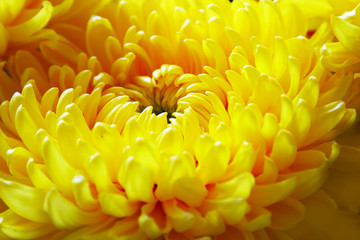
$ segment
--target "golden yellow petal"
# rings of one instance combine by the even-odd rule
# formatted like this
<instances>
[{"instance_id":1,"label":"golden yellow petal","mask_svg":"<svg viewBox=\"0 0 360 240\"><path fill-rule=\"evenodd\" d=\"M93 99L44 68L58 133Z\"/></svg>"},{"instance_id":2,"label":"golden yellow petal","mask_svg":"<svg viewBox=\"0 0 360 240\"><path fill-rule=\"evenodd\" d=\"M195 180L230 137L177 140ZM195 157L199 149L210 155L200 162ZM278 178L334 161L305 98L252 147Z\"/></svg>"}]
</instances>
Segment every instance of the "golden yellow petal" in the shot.
<instances>
[{"instance_id":1,"label":"golden yellow petal","mask_svg":"<svg viewBox=\"0 0 360 240\"><path fill-rule=\"evenodd\" d=\"M196 170L197 174L204 184L216 182L225 173L228 163L230 159L230 153L228 149L220 142L213 142L210 146L205 146L205 139L200 137L200 139L197 143L195 147L196 156L198 163L197 169Z\"/></svg>"},{"instance_id":2,"label":"golden yellow petal","mask_svg":"<svg viewBox=\"0 0 360 240\"><path fill-rule=\"evenodd\" d=\"M75 171L73 167L67 162L61 154L53 140L51 140L47 136L42 144L42 148L44 160L49 175L52 180L65 195L70 196L72 195L71 183L73 178L75 175Z\"/></svg>"},{"instance_id":3,"label":"golden yellow petal","mask_svg":"<svg viewBox=\"0 0 360 240\"><path fill-rule=\"evenodd\" d=\"M8 28L9 39L13 41L22 41L20 40L26 38L29 36L33 34L37 31L41 29L48 23L51 18L53 11L53 7L49 1L44 1L42 5L43 5L43 8L34 16L29 20L25 22L18 25L12 26Z\"/></svg>"},{"instance_id":4,"label":"golden yellow petal","mask_svg":"<svg viewBox=\"0 0 360 240\"><path fill-rule=\"evenodd\" d=\"M35 222L45 223L50 221L49 217L43 209L44 200L46 192L43 190L35 188L19 183L11 181L8 181L4 179L0 179L0 183L1 187L0 190L0 194L2 199L7 205L13 211L20 216L22 216L27 219L31 220ZM23 204L23 201L25 201L30 204Z\"/></svg>"},{"instance_id":5,"label":"golden yellow petal","mask_svg":"<svg viewBox=\"0 0 360 240\"><path fill-rule=\"evenodd\" d=\"M82 226L86 225L99 223L103 221L107 218L101 211L85 211L80 209L72 202L56 190L53 188L47 193L44 204L44 209L49 215L54 225L59 229L73 229Z\"/></svg>"},{"instance_id":6,"label":"golden yellow petal","mask_svg":"<svg viewBox=\"0 0 360 240\"><path fill-rule=\"evenodd\" d=\"M346 48L359 57L360 57L359 39L360 31L360 27L356 26L345 20L341 18L334 16L331 18L331 22L334 33L338 39Z\"/></svg>"},{"instance_id":7,"label":"golden yellow petal","mask_svg":"<svg viewBox=\"0 0 360 240\"><path fill-rule=\"evenodd\" d=\"M256 206L262 206L260 207L268 206L279 201L284 199L290 195L292 193L296 186L296 179L294 178L290 178L285 180L271 184L265 185L255 185L253 189L249 199L249 203ZM277 194L276 195L272 194L272 193L276 192Z\"/></svg>"},{"instance_id":8,"label":"golden yellow petal","mask_svg":"<svg viewBox=\"0 0 360 240\"><path fill-rule=\"evenodd\" d=\"M132 215L138 210L140 206L140 202L132 202L124 195L120 193L102 192L99 195L99 201L102 211L106 214L117 217L118 218L122 218L127 217Z\"/></svg>"},{"instance_id":9,"label":"golden yellow petal","mask_svg":"<svg viewBox=\"0 0 360 240\"><path fill-rule=\"evenodd\" d=\"M277 166L278 170L281 171L287 168L292 165L296 155L297 149L297 145L294 137L291 133L291 132L284 130L280 130L275 138L272 150L270 156Z\"/></svg>"},{"instance_id":10,"label":"golden yellow petal","mask_svg":"<svg viewBox=\"0 0 360 240\"><path fill-rule=\"evenodd\" d=\"M79 208L80 208L86 211L93 211L97 209L99 205L98 200L95 196L94 196L92 187L89 182L84 176L80 174L76 174L72 181L72 185L75 202Z\"/></svg>"},{"instance_id":11,"label":"golden yellow petal","mask_svg":"<svg viewBox=\"0 0 360 240\"><path fill-rule=\"evenodd\" d=\"M207 194L207 190L199 178L193 177L185 177L177 180L174 184L174 193L175 197L192 207L196 207L200 206L203 200L206 196Z\"/></svg>"},{"instance_id":12,"label":"golden yellow petal","mask_svg":"<svg viewBox=\"0 0 360 240\"><path fill-rule=\"evenodd\" d=\"M7 236L1 236L3 240L8 239L44 239L49 238L48 234L55 231L57 229L50 224L34 222L24 218L18 215L11 210L8 210L0 214L2 220L0 224L0 229L1 233Z\"/></svg>"},{"instance_id":13,"label":"golden yellow petal","mask_svg":"<svg viewBox=\"0 0 360 240\"><path fill-rule=\"evenodd\" d=\"M170 201L165 201L163 204L164 211L168 217L169 217L172 224L173 229L178 232L183 232L193 226L195 222L195 218L193 213L183 204L175 200L168 200Z\"/></svg>"},{"instance_id":14,"label":"golden yellow petal","mask_svg":"<svg viewBox=\"0 0 360 240\"><path fill-rule=\"evenodd\" d=\"M141 163L140 159L136 159L131 157L126 160L124 164L121 168L118 175L119 183L124 187L129 200L136 201L153 202L154 200L153 188L154 184L154 171L148 166Z\"/></svg>"}]
</instances>

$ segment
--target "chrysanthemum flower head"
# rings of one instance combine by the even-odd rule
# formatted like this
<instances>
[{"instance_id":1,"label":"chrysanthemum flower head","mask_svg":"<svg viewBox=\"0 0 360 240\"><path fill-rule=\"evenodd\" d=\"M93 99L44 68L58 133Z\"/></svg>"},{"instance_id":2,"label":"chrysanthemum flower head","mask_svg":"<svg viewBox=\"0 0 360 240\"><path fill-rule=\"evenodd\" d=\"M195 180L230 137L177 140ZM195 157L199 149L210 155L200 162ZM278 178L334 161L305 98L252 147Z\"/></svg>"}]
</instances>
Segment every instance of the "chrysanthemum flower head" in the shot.
<instances>
[{"instance_id":1,"label":"chrysanthemum flower head","mask_svg":"<svg viewBox=\"0 0 360 240\"><path fill-rule=\"evenodd\" d=\"M335 191L332 184L324 185L329 175L329 167L346 172L350 169L337 161L358 166L346 156L358 150L341 146L334 140L355 123L359 97L354 74L346 71L333 72L322 65L319 42L306 38L308 29L301 24L303 16L292 3L207 1L128 1L110 3L89 20L84 38L87 51L80 53L79 46L63 39L47 40L39 43L39 52L19 51L7 61L2 74L0 117L0 194L2 207L0 233L3 239L257 239L334 239L341 239L345 228L348 240L356 240L360 230L352 226L358 219L359 202L355 200L347 213L340 212L332 197ZM335 198L342 205L348 203L352 196L346 191L347 196Z\"/></svg>"}]
</instances>

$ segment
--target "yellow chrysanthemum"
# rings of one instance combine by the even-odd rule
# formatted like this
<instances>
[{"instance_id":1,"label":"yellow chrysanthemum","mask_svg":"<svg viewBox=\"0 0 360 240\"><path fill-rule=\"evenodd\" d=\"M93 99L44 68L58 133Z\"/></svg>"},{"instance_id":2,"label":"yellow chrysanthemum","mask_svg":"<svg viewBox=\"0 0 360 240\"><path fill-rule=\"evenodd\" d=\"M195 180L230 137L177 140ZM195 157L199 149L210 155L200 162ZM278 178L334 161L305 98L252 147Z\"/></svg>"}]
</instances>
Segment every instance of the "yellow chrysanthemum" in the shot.
<instances>
[{"instance_id":1,"label":"yellow chrysanthemum","mask_svg":"<svg viewBox=\"0 0 360 240\"><path fill-rule=\"evenodd\" d=\"M51 39L38 43L39 51L20 50L8 58L1 73L0 140L0 190L1 204L0 239L9 239L225 239L295 239L357 240L360 235L358 210L360 203L353 192L358 185L358 149L347 145L344 132L354 125L359 104L359 81L355 74L342 70L333 72L322 64L320 50L322 43L329 41L328 36L306 39L309 29L303 23L305 19L295 4L247 1L136 1L113 1L88 21L85 37L80 31L63 33L67 39ZM70 33L79 40L71 43ZM337 186L344 187L342 192L337 191Z\"/></svg>"}]
</instances>

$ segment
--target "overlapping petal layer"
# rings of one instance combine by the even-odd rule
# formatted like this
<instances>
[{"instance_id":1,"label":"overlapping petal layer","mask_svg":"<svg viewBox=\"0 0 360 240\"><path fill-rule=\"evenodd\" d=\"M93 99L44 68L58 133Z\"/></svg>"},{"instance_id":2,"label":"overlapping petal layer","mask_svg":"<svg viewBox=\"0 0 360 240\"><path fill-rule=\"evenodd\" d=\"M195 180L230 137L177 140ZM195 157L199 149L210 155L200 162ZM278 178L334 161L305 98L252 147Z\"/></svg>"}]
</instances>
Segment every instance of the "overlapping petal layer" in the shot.
<instances>
[{"instance_id":1,"label":"overlapping petal layer","mask_svg":"<svg viewBox=\"0 0 360 240\"><path fill-rule=\"evenodd\" d=\"M70 36L74 33L82 35L84 31L78 27L85 24L90 16L105 5L108 1L89 1L85 4L77 0L66 0L60 1L52 0L48 1L34 0L8 0L0 2L0 57L7 55L12 51L21 48L28 48L30 44L46 39L67 38L75 40L75 44L79 42ZM63 35L58 35L58 33Z\"/></svg>"},{"instance_id":2,"label":"overlapping petal layer","mask_svg":"<svg viewBox=\"0 0 360 240\"><path fill-rule=\"evenodd\" d=\"M358 75L345 66L334 68L325 63L336 54L330 51L326 57L320 49L323 44L334 44L328 22L336 6L323 8L321 21L316 22L310 12L306 13L293 1L268 2L242 1L139 1L125 0L110 2L88 21L86 29L82 30L73 22L99 3L91 3L82 9L76 7L77 2L63 1L56 10L51 28L63 37L39 41L38 50L28 49L20 50L8 58L0 74L0 193L2 209L0 228L1 238L8 239L269 239L343 239L356 240L360 234L358 213L360 204L356 189L358 185L358 144L347 144L349 138L342 134L356 125L359 98ZM333 31L343 46L356 55L356 44L352 37L356 29L352 24L333 16ZM75 13L64 15L67 6ZM319 1L320 6L330 5ZM308 36L315 29L315 35Z\"/></svg>"}]
</instances>

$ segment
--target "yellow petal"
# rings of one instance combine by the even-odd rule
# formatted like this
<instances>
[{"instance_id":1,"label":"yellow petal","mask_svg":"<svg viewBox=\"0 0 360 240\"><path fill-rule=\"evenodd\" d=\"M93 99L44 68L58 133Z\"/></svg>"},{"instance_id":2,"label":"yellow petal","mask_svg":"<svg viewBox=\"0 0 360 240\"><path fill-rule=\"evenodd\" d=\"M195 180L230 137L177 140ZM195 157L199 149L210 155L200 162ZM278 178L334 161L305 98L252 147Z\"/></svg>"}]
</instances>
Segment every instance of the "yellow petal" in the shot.
<instances>
[{"instance_id":1,"label":"yellow petal","mask_svg":"<svg viewBox=\"0 0 360 240\"><path fill-rule=\"evenodd\" d=\"M324 153L324 152L317 150L309 149L311 150L307 150L299 151L297 152L295 160L292 166L291 167L292 170L297 172L299 171L313 169L318 168L326 161L326 157Z\"/></svg>"},{"instance_id":2,"label":"yellow petal","mask_svg":"<svg viewBox=\"0 0 360 240\"><path fill-rule=\"evenodd\" d=\"M338 101L337 101L318 108L316 108L315 113L314 120L309 131L309 133L307 137L304 142L304 145L309 144L314 142L320 138L336 126L345 114L345 106L344 102Z\"/></svg>"},{"instance_id":3,"label":"yellow petal","mask_svg":"<svg viewBox=\"0 0 360 240\"><path fill-rule=\"evenodd\" d=\"M49 41L44 41L39 44L40 52L41 50L42 54L46 60L50 63L55 64L61 66L65 64L72 66L75 66L77 62L77 58L79 53L79 50L74 47L71 43L67 42L48 40Z\"/></svg>"},{"instance_id":4,"label":"yellow petal","mask_svg":"<svg viewBox=\"0 0 360 240\"><path fill-rule=\"evenodd\" d=\"M166 214L171 220L172 225L174 230L178 232L183 232L193 226L195 222L195 218L193 213L182 204L176 200L168 200L170 201L163 202L163 207Z\"/></svg>"},{"instance_id":5,"label":"yellow petal","mask_svg":"<svg viewBox=\"0 0 360 240\"><path fill-rule=\"evenodd\" d=\"M107 167L105 163L105 159L104 158L101 154L97 152L89 157L88 161L84 163L86 171L90 179L95 185L98 192L107 191L116 191L116 188L112 182L109 175Z\"/></svg>"},{"instance_id":6,"label":"yellow petal","mask_svg":"<svg viewBox=\"0 0 360 240\"><path fill-rule=\"evenodd\" d=\"M240 94L241 94L243 100L246 101L247 101L252 91L251 87L248 82L243 76L236 72L232 70L227 70L226 73L227 78L229 81L234 91Z\"/></svg>"},{"instance_id":7,"label":"yellow petal","mask_svg":"<svg viewBox=\"0 0 360 240\"><path fill-rule=\"evenodd\" d=\"M271 55L268 49L261 45L257 45L256 47L255 54L255 63L256 67L261 73L265 73L266 75L270 76L272 68L272 60Z\"/></svg>"},{"instance_id":8,"label":"yellow petal","mask_svg":"<svg viewBox=\"0 0 360 240\"><path fill-rule=\"evenodd\" d=\"M346 132L349 132L349 130L354 124L356 122L357 114L355 109L347 108L349 109L345 109L345 112L343 116L336 126L331 130L321 137L318 141L325 142L336 138L336 137L341 135Z\"/></svg>"},{"instance_id":9,"label":"yellow petal","mask_svg":"<svg viewBox=\"0 0 360 240\"><path fill-rule=\"evenodd\" d=\"M26 166L27 163L30 158L32 158L32 154L24 148L20 147L16 147L18 148L11 149L7 151L7 162L10 172L15 176L21 178L27 177Z\"/></svg>"},{"instance_id":10,"label":"yellow petal","mask_svg":"<svg viewBox=\"0 0 360 240\"><path fill-rule=\"evenodd\" d=\"M275 138L272 150L270 156L277 166L278 170L280 171L284 170L290 166L291 166L295 159L296 154L297 150L297 145L294 136L289 131L285 130L280 130Z\"/></svg>"},{"instance_id":11,"label":"yellow petal","mask_svg":"<svg viewBox=\"0 0 360 240\"><path fill-rule=\"evenodd\" d=\"M228 70L228 65L226 56L223 50L216 41L215 41L211 39L208 39L203 41L203 47L204 51L209 59L213 59L215 62L215 64L216 70L220 72L220 73L224 73L227 68Z\"/></svg>"},{"instance_id":12,"label":"yellow petal","mask_svg":"<svg viewBox=\"0 0 360 240\"><path fill-rule=\"evenodd\" d=\"M205 214L205 216L203 216L198 212L196 211L194 212L195 216L195 223L192 228L188 229L189 233L193 236L211 236L220 234L224 232L226 228L226 226L219 214L215 211L211 211Z\"/></svg>"},{"instance_id":13,"label":"yellow petal","mask_svg":"<svg viewBox=\"0 0 360 240\"><path fill-rule=\"evenodd\" d=\"M145 137L146 132L144 126L139 123L135 118L130 118L126 123L123 130L122 136L123 136L126 143L130 145L135 143L136 142L138 138L142 138L143 142ZM157 116L153 115L151 119L149 121L149 125L154 125L154 130L162 126L156 126L158 122ZM166 121L166 125L165 126L167 125L167 120L164 121ZM166 120L166 115L165 118Z\"/></svg>"},{"instance_id":14,"label":"yellow petal","mask_svg":"<svg viewBox=\"0 0 360 240\"><path fill-rule=\"evenodd\" d=\"M236 114L233 118L232 124L234 125L233 127L233 131L236 132L235 136L236 142L242 143L244 140L253 144L254 148L256 148L259 143L260 132L259 123L254 111L251 109L250 105L244 109Z\"/></svg>"},{"instance_id":15,"label":"yellow petal","mask_svg":"<svg viewBox=\"0 0 360 240\"><path fill-rule=\"evenodd\" d=\"M301 2L298 6L297 4L293 4L293 1L281 1L278 6L281 13L282 19L287 19L282 22L284 25L284 30L286 38L293 37L302 36L306 35L306 33L309 28L307 21L305 18L304 14L307 10L311 10L304 7L304 11L302 11L303 2ZM319 11L315 13L318 15ZM311 3L315 5L312 1Z\"/></svg>"},{"instance_id":16,"label":"yellow petal","mask_svg":"<svg viewBox=\"0 0 360 240\"><path fill-rule=\"evenodd\" d=\"M206 94L208 95L209 99L210 102L215 111L214 114L216 114L220 117L222 121L228 124L229 124L230 118L229 120L228 114L223 103L218 95L210 91L207 91ZM224 86L224 84L219 84L220 86ZM227 91L225 90L225 92L229 92Z\"/></svg>"},{"instance_id":17,"label":"yellow petal","mask_svg":"<svg viewBox=\"0 0 360 240\"><path fill-rule=\"evenodd\" d=\"M99 223L105 220L106 216L100 211L96 211L90 212L81 210L72 202L63 196L58 191L53 188L48 193L46 196L44 206L45 211L49 214L54 225L59 229L72 229L83 226L93 224Z\"/></svg>"},{"instance_id":18,"label":"yellow petal","mask_svg":"<svg viewBox=\"0 0 360 240\"><path fill-rule=\"evenodd\" d=\"M315 57L314 51L309 40L303 36L299 36L295 38L286 39L286 43L289 55L295 57L299 62L301 71L300 72L300 79L305 79L312 68L315 61L313 60Z\"/></svg>"},{"instance_id":19,"label":"yellow petal","mask_svg":"<svg viewBox=\"0 0 360 240\"><path fill-rule=\"evenodd\" d=\"M290 122L288 126L288 130L293 134L299 147L303 147L305 139L308 137L312 125L311 112L307 103L301 99L300 99L297 105L294 113Z\"/></svg>"},{"instance_id":20,"label":"yellow petal","mask_svg":"<svg viewBox=\"0 0 360 240\"><path fill-rule=\"evenodd\" d=\"M274 161L270 158L266 156L265 155L262 168L262 172L256 177L256 183L260 185L269 184L273 183L277 180L279 171L277 166Z\"/></svg>"},{"instance_id":21,"label":"yellow petal","mask_svg":"<svg viewBox=\"0 0 360 240\"><path fill-rule=\"evenodd\" d=\"M258 79L258 85L254 87L253 91L254 91L253 95L251 99L251 102L255 103L257 107L261 110L262 113L270 112L274 112L276 113L280 111L280 106L279 106L281 99L281 95L284 93L283 88L278 81L273 78L269 77L265 75L261 75ZM265 97L270 91L272 95L270 99Z\"/></svg>"},{"instance_id":22,"label":"yellow petal","mask_svg":"<svg viewBox=\"0 0 360 240\"><path fill-rule=\"evenodd\" d=\"M35 157L39 157L39 146L36 145L35 137L37 132L39 128L29 114L27 109L20 105L16 112L15 121L15 125L18 133L27 148L33 153Z\"/></svg>"},{"instance_id":23,"label":"yellow petal","mask_svg":"<svg viewBox=\"0 0 360 240\"><path fill-rule=\"evenodd\" d=\"M272 204L282 200L289 196L294 190L296 186L296 179L294 178L290 178L279 182L267 185L255 185L248 200L250 204L263 207L268 206Z\"/></svg>"},{"instance_id":24,"label":"yellow petal","mask_svg":"<svg viewBox=\"0 0 360 240\"><path fill-rule=\"evenodd\" d=\"M297 184L292 193L291 196L297 199L301 199L305 197L310 195L320 188L326 180L328 175L327 172L328 171L326 162L325 162L318 168L316 168L287 174L283 174L279 175L279 179L288 179L288 180L296 178Z\"/></svg>"},{"instance_id":25,"label":"yellow petal","mask_svg":"<svg viewBox=\"0 0 360 240\"><path fill-rule=\"evenodd\" d=\"M179 154L183 149L183 137L181 133L178 129L169 127L170 128L165 129L158 137L157 142L158 149L167 153L174 154Z\"/></svg>"},{"instance_id":26,"label":"yellow petal","mask_svg":"<svg viewBox=\"0 0 360 240\"><path fill-rule=\"evenodd\" d=\"M45 191L35 188L24 185L23 184L11 181L7 181L3 179L0 179L0 195L2 199L10 209L12 209L14 212L23 217L36 222L49 222L49 217L43 209L43 205L45 196Z\"/></svg>"},{"instance_id":27,"label":"yellow petal","mask_svg":"<svg viewBox=\"0 0 360 240\"><path fill-rule=\"evenodd\" d=\"M305 100L308 105L311 109L315 107L317 104L319 93L319 79L315 77L310 77L306 82L302 89L300 91L297 95L293 101L295 102L293 103L298 103L300 99L301 99Z\"/></svg>"},{"instance_id":28,"label":"yellow petal","mask_svg":"<svg viewBox=\"0 0 360 240\"><path fill-rule=\"evenodd\" d=\"M281 113L280 122L280 126L285 127L283 128L287 127L291 120L294 113L294 107L292 102L288 96L283 94L282 96L281 94Z\"/></svg>"},{"instance_id":29,"label":"yellow petal","mask_svg":"<svg viewBox=\"0 0 360 240\"><path fill-rule=\"evenodd\" d=\"M163 212L162 204L158 202L159 203L153 204L147 204L142 207L142 212L138 220L140 229L144 232L151 238L157 238L161 236L164 232L168 232L171 228L170 223L167 219L164 210Z\"/></svg>"},{"instance_id":30,"label":"yellow petal","mask_svg":"<svg viewBox=\"0 0 360 240\"><path fill-rule=\"evenodd\" d=\"M120 135L115 126L110 126L101 122L97 122L93 128L93 132L94 140L95 144L103 155L105 160L105 163L111 179L113 182L117 180L117 175L120 165L120 155L123 150L125 146L123 139Z\"/></svg>"},{"instance_id":31,"label":"yellow petal","mask_svg":"<svg viewBox=\"0 0 360 240\"><path fill-rule=\"evenodd\" d=\"M150 202L154 201L153 189L154 183L154 174L153 170L139 160L132 157L129 157L119 171L118 179L120 184L124 187L129 200L134 201L139 201Z\"/></svg>"},{"instance_id":32,"label":"yellow petal","mask_svg":"<svg viewBox=\"0 0 360 240\"><path fill-rule=\"evenodd\" d=\"M35 187L39 189L49 190L50 188L54 186L54 184L48 176L46 166L42 164L35 163L33 159L29 159L27 163L26 168L29 178Z\"/></svg>"},{"instance_id":33,"label":"yellow petal","mask_svg":"<svg viewBox=\"0 0 360 240\"><path fill-rule=\"evenodd\" d=\"M78 155L78 153L76 149L76 145L78 138L80 138L79 134L75 125L74 124L70 124L62 120L61 119L56 127L59 146L61 153L68 162L75 168L79 168L83 166L83 162L80 162L81 158Z\"/></svg>"},{"instance_id":34,"label":"yellow petal","mask_svg":"<svg viewBox=\"0 0 360 240\"><path fill-rule=\"evenodd\" d=\"M170 199L174 197L174 182L183 177L190 177L195 176L195 162L192 156L188 154L179 155L168 157L164 157L163 161L161 165L157 182L157 188L155 193L157 198L162 201Z\"/></svg>"},{"instance_id":35,"label":"yellow petal","mask_svg":"<svg viewBox=\"0 0 360 240\"><path fill-rule=\"evenodd\" d=\"M0 150L1 162L4 164L6 164L6 160L7 152L10 148L11 149L8 142L7 141L7 137L0 128Z\"/></svg>"},{"instance_id":36,"label":"yellow petal","mask_svg":"<svg viewBox=\"0 0 360 240\"><path fill-rule=\"evenodd\" d=\"M194 149L195 142L200 135L201 134L201 130L198 119L197 118L193 109L189 108L184 111L184 118L185 116L183 129L184 141L184 149L190 151L188 152L193 153Z\"/></svg>"},{"instance_id":37,"label":"yellow petal","mask_svg":"<svg viewBox=\"0 0 360 240\"><path fill-rule=\"evenodd\" d=\"M155 69L154 65L150 58L148 54L142 47L137 44L133 43L127 43L125 44L124 45L124 49L128 51L126 52L132 52L136 55L135 66L137 66L139 68L141 67L142 68L137 71L144 73L142 74L146 74L146 73L150 75L153 69L154 70Z\"/></svg>"},{"instance_id":38,"label":"yellow petal","mask_svg":"<svg viewBox=\"0 0 360 240\"><path fill-rule=\"evenodd\" d=\"M237 174L239 174L252 171L255 163L256 161L256 154L254 150L250 144L244 141L243 145L240 146L238 151L233 159L229 164L226 172L223 178L223 180L227 180L232 178L239 175Z\"/></svg>"},{"instance_id":39,"label":"yellow petal","mask_svg":"<svg viewBox=\"0 0 360 240\"><path fill-rule=\"evenodd\" d=\"M239 226L246 231L250 231L252 232L266 227L270 225L271 223L271 212L267 210L264 208L256 206L251 206L251 210L250 211L245 217L241 223L239 223Z\"/></svg>"},{"instance_id":40,"label":"yellow petal","mask_svg":"<svg viewBox=\"0 0 360 240\"><path fill-rule=\"evenodd\" d=\"M213 135L215 139L217 139L224 144L227 148L232 149L234 143L233 139L232 132L231 128L226 124L222 122L217 126L217 127ZM214 114L213 117L215 116Z\"/></svg>"},{"instance_id":41,"label":"yellow petal","mask_svg":"<svg viewBox=\"0 0 360 240\"><path fill-rule=\"evenodd\" d=\"M193 177L189 177L185 178L181 178L174 183L174 193L175 197L189 205L189 206L196 207L200 206L202 202L207 194L207 190L203 184L202 183L200 179Z\"/></svg>"},{"instance_id":42,"label":"yellow petal","mask_svg":"<svg viewBox=\"0 0 360 240\"><path fill-rule=\"evenodd\" d=\"M74 197L76 204L82 209L88 211L93 211L97 209L99 207L98 200L94 197L92 187L88 181L86 180L84 176L80 174L76 174L72 181L72 185L73 189Z\"/></svg>"},{"instance_id":43,"label":"yellow petal","mask_svg":"<svg viewBox=\"0 0 360 240\"><path fill-rule=\"evenodd\" d=\"M266 142L268 150L272 144L275 137L278 133L279 127L279 122L275 114L271 113L266 113L263 119L263 123L261 131L262 135Z\"/></svg>"},{"instance_id":44,"label":"yellow petal","mask_svg":"<svg viewBox=\"0 0 360 240\"><path fill-rule=\"evenodd\" d=\"M87 48L89 52L92 56L96 56L99 60L100 62L104 63L103 65L109 67L107 66L111 66L111 63L104 52L98 47L100 46L104 46L105 44L106 39L110 36L116 37L114 36L116 36L110 21L108 19L97 16L93 16L89 21L87 27L86 36L86 40Z\"/></svg>"},{"instance_id":45,"label":"yellow petal","mask_svg":"<svg viewBox=\"0 0 360 240\"><path fill-rule=\"evenodd\" d=\"M72 103L73 103L74 97L74 89L66 89L60 96L59 100L57 104L56 110L56 114L59 116L63 114L65 111L66 107Z\"/></svg>"},{"instance_id":46,"label":"yellow petal","mask_svg":"<svg viewBox=\"0 0 360 240\"><path fill-rule=\"evenodd\" d=\"M71 183L73 178L75 175L75 171L63 157L57 148L54 142L47 137L46 137L42 145L44 161L47 167L48 173L50 177L56 185L64 194L68 196L72 195Z\"/></svg>"},{"instance_id":47,"label":"yellow petal","mask_svg":"<svg viewBox=\"0 0 360 240\"><path fill-rule=\"evenodd\" d=\"M108 236L113 239L131 240L135 240L139 239L140 240L144 240L148 239L148 238L145 233L139 230L138 218L139 216L140 215L136 214L131 217L120 219L115 223L113 228L109 230Z\"/></svg>"},{"instance_id":48,"label":"yellow petal","mask_svg":"<svg viewBox=\"0 0 360 240\"><path fill-rule=\"evenodd\" d=\"M43 116L40 110L40 105L37 99L37 91L38 93L36 86L31 83L28 83L23 87L22 92L22 96L24 97L24 101L23 105L28 111L30 115L37 124L38 126L43 128L45 124L44 121Z\"/></svg>"},{"instance_id":49,"label":"yellow petal","mask_svg":"<svg viewBox=\"0 0 360 240\"><path fill-rule=\"evenodd\" d=\"M229 149L225 147L225 145L220 142L214 142L209 146L204 146L205 143L199 140L195 147L196 151L196 156L198 163L197 169L196 170L197 174L204 184L215 182L220 179L225 172L227 167L230 160L230 153Z\"/></svg>"},{"instance_id":50,"label":"yellow petal","mask_svg":"<svg viewBox=\"0 0 360 240\"><path fill-rule=\"evenodd\" d=\"M85 140L89 142L93 141L92 140L92 136L89 128L84 118L83 114L79 108L78 109L77 105L72 103L72 104L66 106L65 109L67 113L71 116L72 121L77 127L77 128L82 135Z\"/></svg>"},{"instance_id":51,"label":"yellow petal","mask_svg":"<svg viewBox=\"0 0 360 240\"><path fill-rule=\"evenodd\" d=\"M352 24L344 19L340 18L341 17L332 16L331 21L332 27L335 35L340 42L349 50L359 57L360 57L360 37L359 39L360 33L360 27L357 26Z\"/></svg>"},{"instance_id":52,"label":"yellow petal","mask_svg":"<svg viewBox=\"0 0 360 240\"><path fill-rule=\"evenodd\" d=\"M63 1L55 6L54 5L54 10L53 17L55 18L62 15L66 14L70 9L73 4L74 1L72 0L65 0Z\"/></svg>"},{"instance_id":53,"label":"yellow petal","mask_svg":"<svg viewBox=\"0 0 360 240\"><path fill-rule=\"evenodd\" d=\"M255 183L255 181L253 175L247 172L245 172L234 178L225 182L217 183L214 189L210 191L207 197L209 199L219 199L234 198L238 198L247 199L248 198L253 187Z\"/></svg>"},{"instance_id":54,"label":"yellow petal","mask_svg":"<svg viewBox=\"0 0 360 240\"><path fill-rule=\"evenodd\" d=\"M119 131L121 131L129 118L134 115L135 112L138 107L139 103L140 102L128 102L121 106L114 117L113 124L114 124L118 127Z\"/></svg>"},{"instance_id":55,"label":"yellow petal","mask_svg":"<svg viewBox=\"0 0 360 240\"><path fill-rule=\"evenodd\" d=\"M42 3L43 7L38 13L29 20L21 24L9 27L8 29L9 37L12 41L20 41L33 34L41 29L46 26L46 25L51 18L53 12L53 8L50 2L49 1L45 1Z\"/></svg>"},{"instance_id":56,"label":"yellow petal","mask_svg":"<svg viewBox=\"0 0 360 240\"><path fill-rule=\"evenodd\" d=\"M240 222L243 218L245 214L249 211L250 208L247 202L242 198L226 198L228 199L214 200L208 199L204 201L204 202L200 208L202 210L200 211L209 212L213 210L219 213L219 214L226 223L230 225L236 224Z\"/></svg>"},{"instance_id":57,"label":"yellow petal","mask_svg":"<svg viewBox=\"0 0 360 240\"><path fill-rule=\"evenodd\" d=\"M0 231L5 234L12 239L43 239L42 236L45 236L50 233L56 231L55 227L50 224L34 222L24 218L16 214L11 210L7 210L0 215L1 219L0 227Z\"/></svg>"},{"instance_id":58,"label":"yellow petal","mask_svg":"<svg viewBox=\"0 0 360 240\"><path fill-rule=\"evenodd\" d=\"M98 122L111 123L112 123L112 119L110 119L110 117L113 113L118 108L122 105L129 101L129 97L125 96L120 96L112 99L104 105L97 115L96 121Z\"/></svg>"},{"instance_id":59,"label":"yellow petal","mask_svg":"<svg viewBox=\"0 0 360 240\"><path fill-rule=\"evenodd\" d=\"M27 68L32 68L36 70L42 77L47 78L47 73L44 71L42 63L37 60L37 59L34 55L27 51L23 50L20 50L16 52L15 56L15 60L17 64L15 65L16 69L15 69L18 76L20 76L24 73Z\"/></svg>"},{"instance_id":60,"label":"yellow petal","mask_svg":"<svg viewBox=\"0 0 360 240\"><path fill-rule=\"evenodd\" d=\"M300 66L298 60L294 57L290 56L288 60L288 64L290 79L290 83L289 90L287 94L290 98L294 98L298 92L300 83Z\"/></svg>"},{"instance_id":61,"label":"yellow petal","mask_svg":"<svg viewBox=\"0 0 360 240\"><path fill-rule=\"evenodd\" d=\"M46 114L49 110L54 111L55 113L55 108L56 104L58 101L58 97L59 89L57 88L50 88L44 93L42 98L41 101L41 108L42 112Z\"/></svg>"},{"instance_id":62,"label":"yellow petal","mask_svg":"<svg viewBox=\"0 0 360 240\"><path fill-rule=\"evenodd\" d=\"M106 214L120 218L128 217L132 215L139 209L140 203L138 202L130 202L128 198L123 194L119 192L117 193L107 192L103 192L99 194L99 200L102 211Z\"/></svg>"},{"instance_id":63,"label":"yellow petal","mask_svg":"<svg viewBox=\"0 0 360 240\"><path fill-rule=\"evenodd\" d=\"M150 169L155 172L157 172L159 168L159 156L154 145L150 142L143 138L139 137L135 140L133 147L135 147L131 149L133 155L135 159L145 165Z\"/></svg>"}]
</instances>

